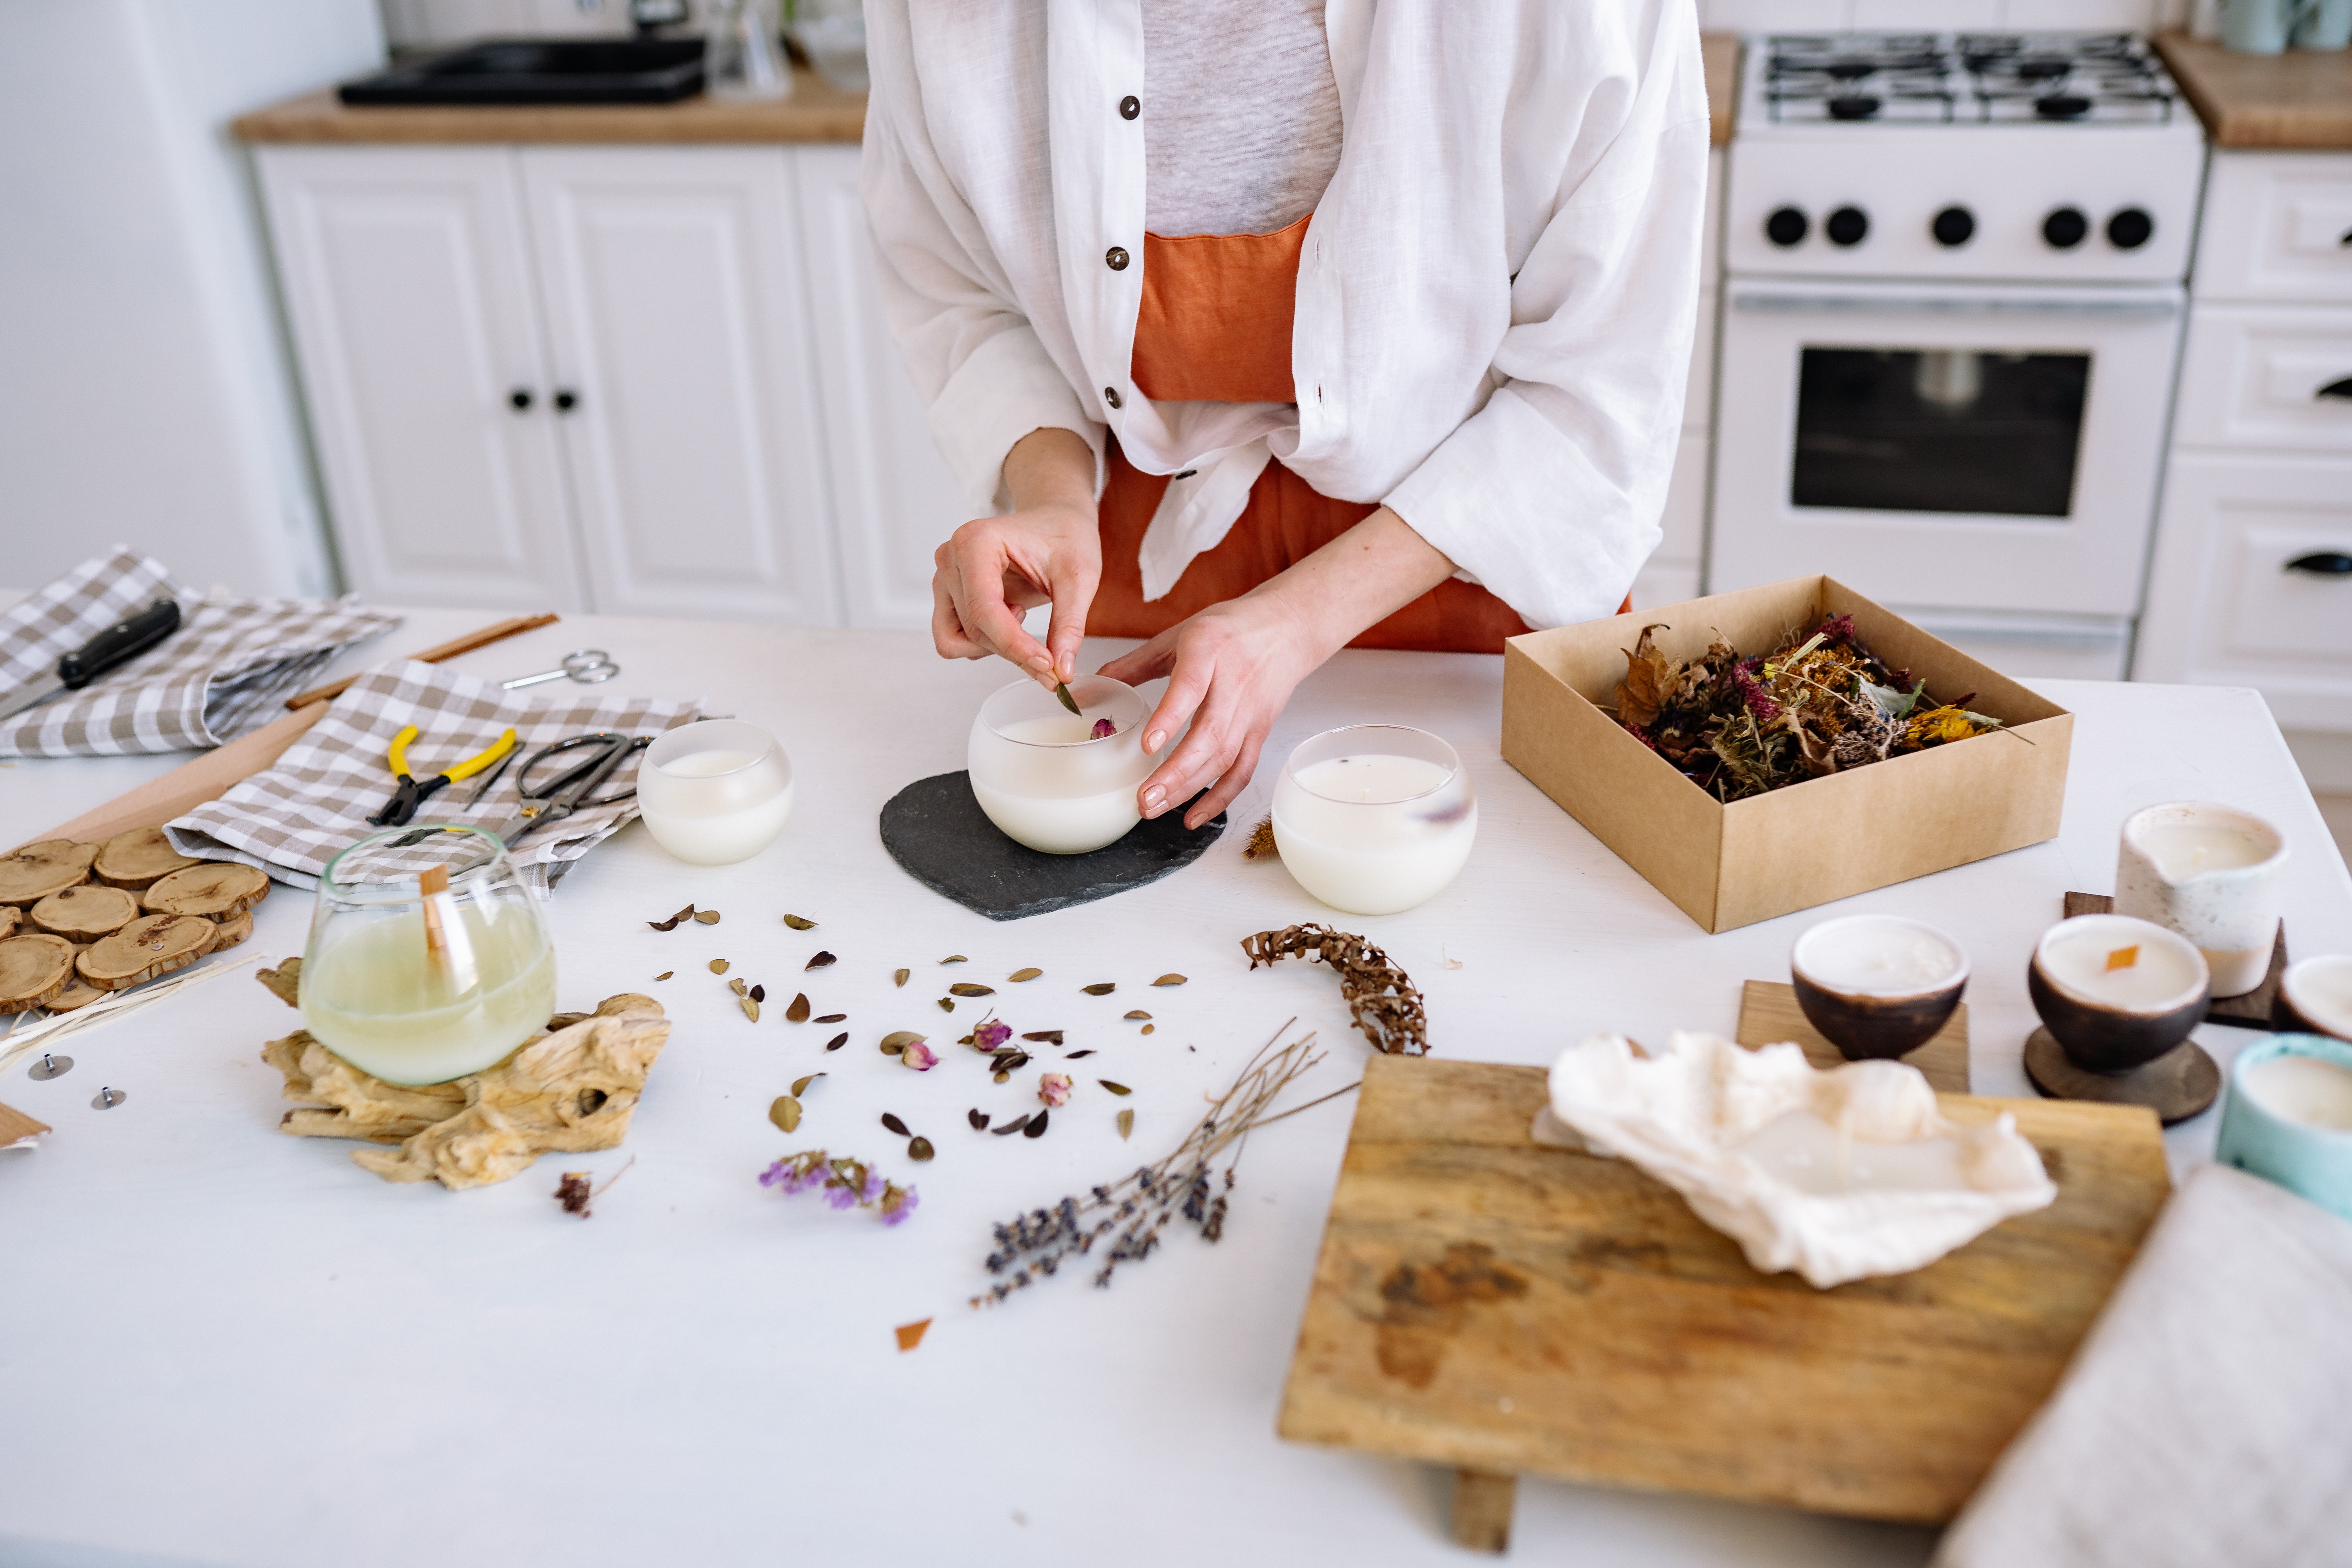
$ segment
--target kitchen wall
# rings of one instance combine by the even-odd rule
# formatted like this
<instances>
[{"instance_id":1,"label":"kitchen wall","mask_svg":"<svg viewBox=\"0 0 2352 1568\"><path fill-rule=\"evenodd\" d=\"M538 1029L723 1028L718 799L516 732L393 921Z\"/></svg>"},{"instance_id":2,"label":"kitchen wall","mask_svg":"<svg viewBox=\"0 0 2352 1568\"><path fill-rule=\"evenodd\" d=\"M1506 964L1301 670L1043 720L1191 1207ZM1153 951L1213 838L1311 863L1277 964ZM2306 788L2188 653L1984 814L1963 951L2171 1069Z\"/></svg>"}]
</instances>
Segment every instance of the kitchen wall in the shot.
<instances>
[{"instance_id":1,"label":"kitchen wall","mask_svg":"<svg viewBox=\"0 0 2352 1568\"><path fill-rule=\"evenodd\" d=\"M2189 25L2195 0L1697 0L1700 23L1705 29L1741 32L1841 29L1920 30L2115 28L2140 31Z\"/></svg>"},{"instance_id":2,"label":"kitchen wall","mask_svg":"<svg viewBox=\"0 0 2352 1568\"><path fill-rule=\"evenodd\" d=\"M284 353L249 175L224 127L236 112L377 65L383 47L374 0L21 0L5 6L5 45L0 47L0 584L30 588L117 540L148 550L197 585L281 594L330 592L335 580Z\"/></svg>"}]
</instances>

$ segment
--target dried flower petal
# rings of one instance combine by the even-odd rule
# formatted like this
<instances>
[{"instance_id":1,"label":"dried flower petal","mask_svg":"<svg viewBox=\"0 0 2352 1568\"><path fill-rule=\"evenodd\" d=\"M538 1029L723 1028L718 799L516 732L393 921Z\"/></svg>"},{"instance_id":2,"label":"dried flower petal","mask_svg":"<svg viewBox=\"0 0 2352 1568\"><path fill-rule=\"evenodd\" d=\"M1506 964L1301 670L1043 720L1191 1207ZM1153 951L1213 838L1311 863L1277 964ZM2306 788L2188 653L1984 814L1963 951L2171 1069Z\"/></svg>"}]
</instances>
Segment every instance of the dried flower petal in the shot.
<instances>
[{"instance_id":1,"label":"dried flower petal","mask_svg":"<svg viewBox=\"0 0 2352 1568\"><path fill-rule=\"evenodd\" d=\"M1132 1094L1132 1089L1127 1086L1108 1079L1097 1079L1098 1084L1107 1090L1116 1095L1124 1097Z\"/></svg>"},{"instance_id":2,"label":"dried flower petal","mask_svg":"<svg viewBox=\"0 0 2352 1568\"><path fill-rule=\"evenodd\" d=\"M965 963L969 961L966 955L959 954L952 954L938 962L942 965Z\"/></svg>"},{"instance_id":3,"label":"dried flower petal","mask_svg":"<svg viewBox=\"0 0 2352 1568\"><path fill-rule=\"evenodd\" d=\"M1085 994L1097 996L1110 994L1116 990L1116 983L1098 983L1087 985L1081 988Z\"/></svg>"},{"instance_id":4,"label":"dried flower petal","mask_svg":"<svg viewBox=\"0 0 2352 1568\"><path fill-rule=\"evenodd\" d=\"M698 924L712 925L719 923L721 918L720 912L715 910L697 910L692 917Z\"/></svg>"},{"instance_id":5,"label":"dried flower petal","mask_svg":"<svg viewBox=\"0 0 2352 1568\"><path fill-rule=\"evenodd\" d=\"M652 929L661 931L668 931L673 930L682 921L693 916L695 912L694 907L690 904L664 921L653 921L647 922Z\"/></svg>"},{"instance_id":6,"label":"dried flower petal","mask_svg":"<svg viewBox=\"0 0 2352 1568\"><path fill-rule=\"evenodd\" d=\"M1139 1032L1143 1035L1150 1035L1155 1031L1156 1025L1146 1023Z\"/></svg>"},{"instance_id":7,"label":"dried flower petal","mask_svg":"<svg viewBox=\"0 0 2352 1568\"><path fill-rule=\"evenodd\" d=\"M779 1097L772 1102L769 1111L769 1119L781 1130L787 1133L795 1131L802 1119L803 1108L795 1096Z\"/></svg>"},{"instance_id":8,"label":"dried flower petal","mask_svg":"<svg viewBox=\"0 0 2352 1568\"><path fill-rule=\"evenodd\" d=\"M968 1121L975 1130L985 1130L991 1119L989 1114L975 1109L968 1110Z\"/></svg>"},{"instance_id":9,"label":"dried flower petal","mask_svg":"<svg viewBox=\"0 0 2352 1568\"><path fill-rule=\"evenodd\" d=\"M894 972L894 984L898 987L904 987L910 976L911 971L905 968L899 968Z\"/></svg>"},{"instance_id":10,"label":"dried flower petal","mask_svg":"<svg viewBox=\"0 0 2352 1568\"><path fill-rule=\"evenodd\" d=\"M749 994L751 999L756 1002L764 1002L766 995L763 984L754 984L750 989Z\"/></svg>"},{"instance_id":11,"label":"dried flower petal","mask_svg":"<svg viewBox=\"0 0 2352 1568\"><path fill-rule=\"evenodd\" d=\"M740 976L730 980L728 984L730 990L740 997L747 995L749 989L747 983Z\"/></svg>"},{"instance_id":12,"label":"dried flower petal","mask_svg":"<svg viewBox=\"0 0 2352 1568\"><path fill-rule=\"evenodd\" d=\"M802 1096L812 1082L818 1079L828 1075L823 1071L804 1076L795 1081L792 1087L791 1093L795 1098Z\"/></svg>"},{"instance_id":13,"label":"dried flower petal","mask_svg":"<svg viewBox=\"0 0 2352 1568\"><path fill-rule=\"evenodd\" d=\"M908 1156L909 1160L918 1163L927 1162L934 1157L935 1150L929 1138L918 1135L911 1139L908 1147Z\"/></svg>"},{"instance_id":14,"label":"dried flower petal","mask_svg":"<svg viewBox=\"0 0 2352 1568\"><path fill-rule=\"evenodd\" d=\"M901 1325L894 1331L898 1348L902 1353L912 1351L919 1345L932 1320L928 1318L918 1321Z\"/></svg>"},{"instance_id":15,"label":"dried flower petal","mask_svg":"<svg viewBox=\"0 0 2352 1568\"><path fill-rule=\"evenodd\" d=\"M937 1065L939 1058L926 1044L917 1042L907 1045L899 1057L903 1065L919 1071L927 1071Z\"/></svg>"},{"instance_id":16,"label":"dried flower petal","mask_svg":"<svg viewBox=\"0 0 2352 1568\"><path fill-rule=\"evenodd\" d=\"M1005 1136L1023 1131L1032 1119L1029 1115L1025 1114L1009 1122L992 1129L994 1135Z\"/></svg>"},{"instance_id":17,"label":"dried flower petal","mask_svg":"<svg viewBox=\"0 0 2352 1568\"><path fill-rule=\"evenodd\" d=\"M1120 1135L1123 1141L1130 1137L1134 1122L1135 1111L1131 1109L1122 1109L1118 1115L1117 1121Z\"/></svg>"},{"instance_id":18,"label":"dried flower petal","mask_svg":"<svg viewBox=\"0 0 2352 1568\"><path fill-rule=\"evenodd\" d=\"M730 961L723 959L715 959L709 961L709 971L715 974L724 974L730 967Z\"/></svg>"},{"instance_id":19,"label":"dried flower petal","mask_svg":"<svg viewBox=\"0 0 2352 1568\"><path fill-rule=\"evenodd\" d=\"M805 993L799 993L788 1006L785 1016L788 1022L796 1024L807 1022L813 1009Z\"/></svg>"},{"instance_id":20,"label":"dried flower petal","mask_svg":"<svg viewBox=\"0 0 2352 1568\"><path fill-rule=\"evenodd\" d=\"M902 1137L910 1135L909 1131L904 1122L893 1113L885 1111L880 1118L880 1122L887 1130Z\"/></svg>"},{"instance_id":21,"label":"dried flower petal","mask_svg":"<svg viewBox=\"0 0 2352 1568\"><path fill-rule=\"evenodd\" d=\"M1152 1018L1152 1015L1146 1011L1138 1009L1129 1011L1123 1016L1126 1021L1147 1021Z\"/></svg>"},{"instance_id":22,"label":"dried flower petal","mask_svg":"<svg viewBox=\"0 0 2352 1568\"><path fill-rule=\"evenodd\" d=\"M1040 1110L1029 1121L1027 1126L1023 1130L1024 1137L1033 1139L1042 1136L1048 1124L1049 1111Z\"/></svg>"},{"instance_id":23,"label":"dried flower petal","mask_svg":"<svg viewBox=\"0 0 2352 1568\"><path fill-rule=\"evenodd\" d=\"M833 1024L845 1021L848 1016L842 1013L835 1013L816 1016L812 1021L823 1024Z\"/></svg>"},{"instance_id":24,"label":"dried flower petal","mask_svg":"<svg viewBox=\"0 0 2352 1568\"><path fill-rule=\"evenodd\" d=\"M1053 1073L1041 1074L1038 1089L1038 1098L1048 1107L1064 1106L1069 1101L1074 1081L1067 1075Z\"/></svg>"},{"instance_id":25,"label":"dried flower petal","mask_svg":"<svg viewBox=\"0 0 2352 1568\"><path fill-rule=\"evenodd\" d=\"M667 971L654 977L656 982L666 981L674 976L675 971Z\"/></svg>"},{"instance_id":26,"label":"dried flower petal","mask_svg":"<svg viewBox=\"0 0 2352 1568\"><path fill-rule=\"evenodd\" d=\"M828 1052L839 1049L845 1045L849 1037L848 1034L845 1031L836 1035L827 1042L824 1049Z\"/></svg>"},{"instance_id":27,"label":"dried flower petal","mask_svg":"<svg viewBox=\"0 0 2352 1568\"><path fill-rule=\"evenodd\" d=\"M1090 739L1100 739L1114 736L1118 732L1116 723L1110 718L1103 718L1096 721L1090 731Z\"/></svg>"},{"instance_id":28,"label":"dried flower petal","mask_svg":"<svg viewBox=\"0 0 2352 1568\"><path fill-rule=\"evenodd\" d=\"M1154 987L1179 986L1187 983L1187 977L1180 973L1171 973L1161 975L1151 983Z\"/></svg>"},{"instance_id":29,"label":"dried flower petal","mask_svg":"<svg viewBox=\"0 0 2352 1568\"><path fill-rule=\"evenodd\" d=\"M1069 1052L1065 1060L1076 1060L1097 1053L1092 1047L1079 1050Z\"/></svg>"},{"instance_id":30,"label":"dried flower petal","mask_svg":"<svg viewBox=\"0 0 2352 1568\"><path fill-rule=\"evenodd\" d=\"M759 1018L760 1004L746 996L740 1000L740 1005L750 1020L756 1023Z\"/></svg>"},{"instance_id":31,"label":"dried flower petal","mask_svg":"<svg viewBox=\"0 0 2352 1568\"><path fill-rule=\"evenodd\" d=\"M813 930L817 922L794 914L786 913L782 918L784 923L792 929L798 931Z\"/></svg>"},{"instance_id":32,"label":"dried flower petal","mask_svg":"<svg viewBox=\"0 0 2352 1568\"><path fill-rule=\"evenodd\" d=\"M829 952L821 951L810 959L804 967L806 971L830 966L837 962L836 956Z\"/></svg>"},{"instance_id":33,"label":"dried flower petal","mask_svg":"<svg viewBox=\"0 0 2352 1568\"><path fill-rule=\"evenodd\" d=\"M959 983L949 986L950 993L954 995L963 997L978 997L994 994L993 987L970 983Z\"/></svg>"},{"instance_id":34,"label":"dried flower petal","mask_svg":"<svg viewBox=\"0 0 2352 1568\"><path fill-rule=\"evenodd\" d=\"M1013 983L1023 983L1041 976L1044 972L1040 968L1027 967L1016 971L1008 976L1008 980Z\"/></svg>"}]
</instances>

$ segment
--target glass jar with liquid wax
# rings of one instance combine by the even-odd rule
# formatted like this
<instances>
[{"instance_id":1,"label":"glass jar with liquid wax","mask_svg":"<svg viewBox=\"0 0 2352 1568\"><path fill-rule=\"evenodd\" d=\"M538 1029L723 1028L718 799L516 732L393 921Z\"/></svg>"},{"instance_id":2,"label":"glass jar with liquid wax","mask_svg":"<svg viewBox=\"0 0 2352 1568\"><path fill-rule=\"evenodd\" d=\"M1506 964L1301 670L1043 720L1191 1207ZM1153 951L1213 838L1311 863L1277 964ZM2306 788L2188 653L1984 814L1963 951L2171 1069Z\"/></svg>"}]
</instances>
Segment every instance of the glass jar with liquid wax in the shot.
<instances>
[{"instance_id":1,"label":"glass jar with liquid wax","mask_svg":"<svg viewBox=\"0 0 2352 1568\"><path fill-rule=\"evenodd\" d=\"M1077 854L1101 848L1121 838L1141 820L1136 794L1159 760L1141 748L1142 725L1152 704L1130 686L1099 675L1076 678L1066 685L1081 711L1074 714L1062 705L1054 691L1026 679L999 689L982 704L968 738L969 778L975 798L991 821L1014 841L1046 854Z\"/></svg>"},{"instance_id":2,"label":"glass jar with liquid wax","mask_svg":"<svg viewBox=\"0 0 2352 1568\"><path fill-rule=\"evenodd\" d=\"M774 736L758 725L737 720L709 720L680 726L662 735L648 747L639 771L636 797L642 817L656 842L677 858L697 865L724 865L744 860L766 848L782 832L793 805L794 779L790 761Z\"/></svg>"},{"instance_id":3,"label":"glass jar with liquid wax","mask_svg":"<svg viewBox=\"0 0 2352 1568\"><path fill-rule=\"evenodd\" d=\"M1270 816L1282 864L1307 893L1349 914L1388 914L1411 909L1438 893L1462 870L1475 840L1478 816L1471 784L1455 751L1439 737L1404 725L1362 725L1324 731L1293 750L1276 785Z\"/></svg>"},{"instance_id":4,"label":"glass jar with liquid wax","mask_svg":"<svg viewBox=\"0 0 2352 1568\"><path fill-rule=\"evenodd\" d=\"M394 827L357 841L331 861L320 882L299 981L299 1004L310 1036L352 1065L386 1082L412 1087L444 1082L492 1067L544 1029L554 1010L556 965L537 897L520 878L497 837L478 829Z\"/></svg>"}]
</instances>

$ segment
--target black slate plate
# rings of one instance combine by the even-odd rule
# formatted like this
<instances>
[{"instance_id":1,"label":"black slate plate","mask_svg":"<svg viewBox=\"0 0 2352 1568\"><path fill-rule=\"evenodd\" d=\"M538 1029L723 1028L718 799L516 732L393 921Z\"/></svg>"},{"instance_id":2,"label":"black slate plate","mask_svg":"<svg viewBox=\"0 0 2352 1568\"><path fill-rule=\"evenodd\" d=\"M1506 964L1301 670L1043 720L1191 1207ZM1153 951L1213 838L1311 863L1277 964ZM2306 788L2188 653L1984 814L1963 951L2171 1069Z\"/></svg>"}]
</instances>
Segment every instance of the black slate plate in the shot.
<instances>
[{"instance_id":1,"label":"black slate plate","mask_svg":"<svg viewBox=\"0 0 2352 1568\"><path fill-rule=\"evenodd\" d=\"M1010 839L988 819L972 795L966 771L923 779L904 788L886 805L879 818L884 847L908 872L931 889L994 921L1010 921L1089 902L1161 879L1200 857L1221 836L1228 820L1222 813L1195 831L1183 828L1181 808L1140 824L1116 843L1087 854L1063 856L1034 851Z\"/></svg>"}]
</instances>

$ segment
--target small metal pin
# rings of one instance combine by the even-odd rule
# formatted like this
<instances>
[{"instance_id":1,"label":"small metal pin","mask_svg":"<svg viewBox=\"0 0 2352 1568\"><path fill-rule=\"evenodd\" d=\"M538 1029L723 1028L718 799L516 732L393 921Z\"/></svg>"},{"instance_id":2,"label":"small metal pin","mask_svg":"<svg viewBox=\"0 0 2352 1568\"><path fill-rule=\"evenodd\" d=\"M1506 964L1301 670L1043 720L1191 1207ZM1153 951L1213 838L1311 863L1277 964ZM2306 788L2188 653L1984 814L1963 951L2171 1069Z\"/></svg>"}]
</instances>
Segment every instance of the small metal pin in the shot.
<instances>
[{"instance_id":1,"label":"small metal pin","mask_svg":"<svg viewBox=\"0 0 2352 1568\"><path fill-rule=\"evenodd\" d=\"M109 1087L102 1087L100 1092L90 1102L93 1109L109 1110L122 1103L128 1097L125 1091Z\"/></svg>"},{"instance_id":2,"label":"small metal pin","mask_svg":"<svg viewBox=\"0 0 2352 1568\"><path fill-rule=\"evenodd\" d=\"M28 1068L28 1077L37 1081L47 1081L64 1075L73 1068L76 1059L68 1056L57 1057L45 1052L39 1061Z\"/></svg>"}]
</instances>

